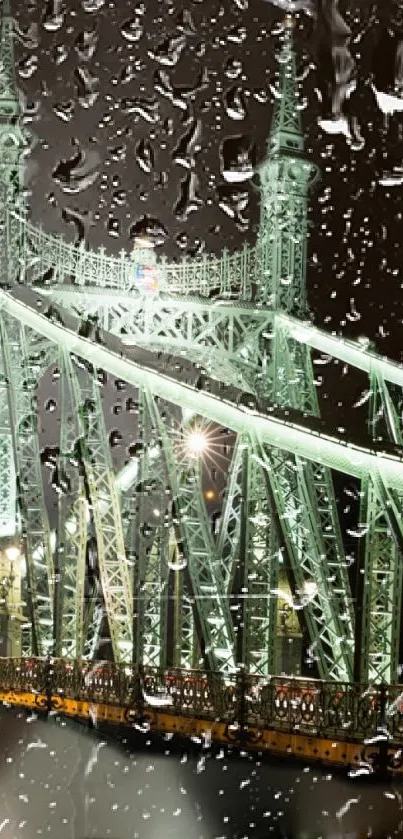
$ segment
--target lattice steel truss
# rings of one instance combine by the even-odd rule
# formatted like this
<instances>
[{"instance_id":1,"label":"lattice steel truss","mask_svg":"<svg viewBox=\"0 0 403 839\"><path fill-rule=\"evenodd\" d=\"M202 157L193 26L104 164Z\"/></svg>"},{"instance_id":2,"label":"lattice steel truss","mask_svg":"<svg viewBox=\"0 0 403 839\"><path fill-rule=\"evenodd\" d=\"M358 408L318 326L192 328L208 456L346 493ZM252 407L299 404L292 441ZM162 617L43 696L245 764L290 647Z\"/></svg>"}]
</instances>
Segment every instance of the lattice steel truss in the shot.
<instances>
[{"instance_id":1,"label":"lattice steel truss","mask_svg":"<svg viewBox=\"0 0 403 839\"><path fill-rule=\"evenodd\" d=\"M402 540L403 462L400 409L403 369L359 345L321 332L307 322L306 269L308 191L317 177L317 168L305 157L292 38L292 22L288 17L283 28L278 89L267 156L260 166L261 217L256 245L236 253L170 264L142 247L116 258L67 244L28 223L21 198L23 159L30 142L22 126L15 83L11 17L8 2L3 2L0 54L0 178L3 200L0 207L1 270L0 283L0 548L14 539L22 543L26 572L23 595L28 607L32 654L73 658L105 657L101 636L110 638L110 655L121 665L201 667L229 676L239 671L268 677L278 670L279 587L296 615L320 677L329 680L394 681L398 667L402 577ZM358 445L322 425L312 369L311 348L340 359L370 375L372 436ZM59 501L55 548L52 542L41 469L36 392L38 382L50 363L59 365L60 450L56 472ZM185 455L181 438L197 416L231 431L225 489L214 525L205 498L206 471L201 461ZM136 452L118 475L114 470L102 397L102 370L135 387L133 422ZM353 476L361 485L358 585L351 589L333 483L332 468Z\"/></svg>"}]
</instances>

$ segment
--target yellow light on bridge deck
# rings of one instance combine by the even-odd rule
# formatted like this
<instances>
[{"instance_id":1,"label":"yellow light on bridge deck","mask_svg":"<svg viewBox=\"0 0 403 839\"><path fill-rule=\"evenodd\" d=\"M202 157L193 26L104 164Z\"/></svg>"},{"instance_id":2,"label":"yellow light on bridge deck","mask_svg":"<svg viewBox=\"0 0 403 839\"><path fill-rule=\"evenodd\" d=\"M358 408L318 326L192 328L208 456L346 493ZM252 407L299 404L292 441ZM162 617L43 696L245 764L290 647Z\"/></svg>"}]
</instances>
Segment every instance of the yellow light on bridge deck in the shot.
<instances>
[{"instance_id":1,"label":"yellow light on bridge deck","mask_svg":"<svg viewBox=\"0 0 403 839\"><path fill-rule=\"evenodd\" d=\"M10 562L14 562L15 561L20 557L20 550L18 547L14 546L10 546L5 550L6 556Z\"/></svg>"},{"instance_id":2,"label":"yellow light on bridge deck","mask_svg":"<svg viewBox=\"0 0 403 839\"><path fill-rule=\"evenodd\" d=\"M20 549L15 545L9 544L6 546L0 547L0 552L12 563L18 560L21 554Z\"/></svg>"},{"instance_id":3,"label":"yellow light on bridge deck","mask_svg":"<svg viewBox=\"0 0 403 839\"><path fill-rule=\"evenodd\" d=\"M207 489L204 494L205 499L209 501L212 500L214 500L216 498L216 494L214 490L212 489Z\"/></svg>"}]
</instances>

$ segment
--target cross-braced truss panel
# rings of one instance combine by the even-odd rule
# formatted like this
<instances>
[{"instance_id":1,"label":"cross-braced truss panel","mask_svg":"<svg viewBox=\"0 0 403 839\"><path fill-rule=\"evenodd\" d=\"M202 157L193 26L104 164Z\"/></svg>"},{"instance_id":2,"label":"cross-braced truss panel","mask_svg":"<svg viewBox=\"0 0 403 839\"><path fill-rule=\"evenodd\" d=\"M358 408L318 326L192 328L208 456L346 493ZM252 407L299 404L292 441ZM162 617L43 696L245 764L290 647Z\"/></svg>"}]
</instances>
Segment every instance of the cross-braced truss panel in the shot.
<instances>
[{"instance_id":1,"label":"cross-braced truss panel","mask_svg":"<svg viewBox=\"0 0 403 839\"><path fill-rule=\"evenodd\" d=\"M68 358L69 376L78 410L83 457L96 536L98 562L104 600L106 606L114 656L116 661L132 661L132 589L126 556L120 506L114 476L104 419L97 370L76 356L74 361Z\"/></svg>"},{"instance_id":2,"label":"cross-braced truss panel","mask_svg":"<svg viewBox=\"0 0 403 839\"><path fill-rule=\"evenodd\" d=\"M2 314L0 324L4 371L7 382L8 405L13 436L14 455L16 464L18 501L22 517L26 565L26 589L31 627L31 639L32 651L37 655L46 655L53 647L53 617L54 571L49 524L42 481L40 453L37 428L36 386L43 371L41 364L43 356L37 349L38 337L30 330L10 317Z\"/></svg>"},{"instance_id":3,"label":"cross-braced truss panel","mask_svg":"<svg viewBox=\"0 0 403 839\"><path fill-rule=\"evenodd\" d=\"M61 351L59 363L60 379L60 454L58 466L58 482L60 487L56 552L55 644L55 655L70 658L82 658L84 654L84 604L86 553L88 533L87 526L89 516L88 503L85 490L84 452L78 415L79 405L75 402L76 391L71 376L70 361L65 352Z\"/></svg>"}]
</instances>

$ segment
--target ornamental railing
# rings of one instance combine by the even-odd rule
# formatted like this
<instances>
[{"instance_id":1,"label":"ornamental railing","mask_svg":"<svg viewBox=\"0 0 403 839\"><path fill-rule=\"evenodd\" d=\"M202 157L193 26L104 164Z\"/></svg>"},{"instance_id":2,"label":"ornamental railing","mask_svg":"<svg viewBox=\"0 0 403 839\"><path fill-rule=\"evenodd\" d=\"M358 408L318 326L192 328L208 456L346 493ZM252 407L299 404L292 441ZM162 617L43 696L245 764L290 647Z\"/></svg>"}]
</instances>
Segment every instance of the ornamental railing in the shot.
<instances>
[{"instance_id":1,"label":"ornamental railing","mask_svg":"<svg viewBox=\"0 0 403 839\"><path fill-rule=\"evenodd\" d=\"M379 686L329 682L305 678L238 676L224 677L220 674L209 674L198 670L156 669L133 670L129 667L108 662L29 658L18 659L0 658L0 692L20 694L28 693L144 710L152 709L169 714L200 718L232 725L296 733L361 742L377 737L380 729L396 744L403 743L403 685Z\"/></svg>"},{"instance_id":2,"label":"ornamental railing","mask_svg":"<svg viewBox=\"0 0 403 839\"><path fill-rule=\"evenodd\" d=\"M133 290L134 284L135 261L132 256L123 250L118 257L108 256L105 249L89 250L83 245L68 244L59 236L46 233L23 218L19 219L27 281L37 280L52 269L56 281L62 282L69 279L79 286L105 288L126 291ZM166 292L183 295L234 297L247 300L251 299L254 280L258 272L259 256L259 246L249 247L245 244L242 249L230 254L225 248L220 257L205 255L170 263L163 257L156 262L155 268L160 278L160 289Z\"/></svg>"}]
</instances>

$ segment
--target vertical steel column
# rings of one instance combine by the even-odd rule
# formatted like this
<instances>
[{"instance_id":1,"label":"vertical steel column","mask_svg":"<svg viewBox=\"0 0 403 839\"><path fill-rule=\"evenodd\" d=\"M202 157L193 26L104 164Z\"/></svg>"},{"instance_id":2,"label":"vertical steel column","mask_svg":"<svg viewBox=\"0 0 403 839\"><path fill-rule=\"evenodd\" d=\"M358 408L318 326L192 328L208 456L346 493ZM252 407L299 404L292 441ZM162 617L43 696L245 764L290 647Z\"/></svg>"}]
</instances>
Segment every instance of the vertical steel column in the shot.
<instances>
[{"instance_id":1,"label":"vertical steel column","mask_svg":"<svg viewBox=\"0 0 403 839\"><path fill-rule=\"evenodd\" d=\"M242 444L242 501L238 564L235 578L234 595L239 605L235 613L237 662L243 672L261 675L273 675L276 671L277 604L276 591L278 587L278 545L266 491L265 480L260 466L254 457L254 445L251 439L245 438Z\"/></svg>"},{"instance_id":2,"label":"vertical steel column","mask_svg":"<svg viewBox=\"0 0 403 839\"><path fill-rule=\"evenodd\" d=\"M58 657L75 658L81 659L84 654L84 603L87 535L88 503L85 492L84 469L81 434L78 419L79 404L76 403L74 386L71 380L71 370L67 352L62 349L59 358L60 382L60 453L58 467L58 474L61 491L59 496L56 556L55 612L54 617L54 655Z\"/></svg>"}]
</instances>

